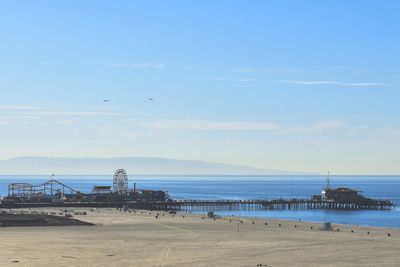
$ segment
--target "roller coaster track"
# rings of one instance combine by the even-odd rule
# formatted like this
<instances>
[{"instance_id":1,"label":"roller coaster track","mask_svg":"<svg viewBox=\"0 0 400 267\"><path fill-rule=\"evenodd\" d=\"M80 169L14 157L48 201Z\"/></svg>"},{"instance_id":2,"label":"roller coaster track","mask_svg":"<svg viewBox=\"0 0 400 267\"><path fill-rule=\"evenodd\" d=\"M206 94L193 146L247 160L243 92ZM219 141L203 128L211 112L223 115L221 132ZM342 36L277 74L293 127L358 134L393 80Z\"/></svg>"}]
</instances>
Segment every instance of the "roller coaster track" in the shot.
<instances>
[{"instance_id":1,"label":"roller coaster track","mask_svg":"<svg viewBox=\"0 0 400 267\"><path fill-rule=\"evenodd\" d=\"M15 183L9 184L8 189L8 196L28 196L41 194L44 195L49 195L51 196L59 194L66 195L72 195L77 194L80 192L56 180L51 180L39 185L34 185L27 183Z\"/></svg>"}]
</instances>

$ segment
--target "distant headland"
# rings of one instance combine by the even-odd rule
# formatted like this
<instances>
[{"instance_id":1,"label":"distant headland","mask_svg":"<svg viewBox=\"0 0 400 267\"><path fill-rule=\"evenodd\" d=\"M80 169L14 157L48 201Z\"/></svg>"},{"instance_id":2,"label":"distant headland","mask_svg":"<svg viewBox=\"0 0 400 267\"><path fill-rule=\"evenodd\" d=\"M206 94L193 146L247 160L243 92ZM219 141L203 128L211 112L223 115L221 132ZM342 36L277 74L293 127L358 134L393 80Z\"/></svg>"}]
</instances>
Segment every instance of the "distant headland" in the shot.
<instances>
[{"instance_id":1,"label":"distant headland","mask_svg":"<svg viewBox=\"0 0 400 267\"><path fill-rule=\"evenodd\" d=\"M122 166L130 173L145 175L300 175L306 173L284 171L282 170L264 169L246 166L211 162L195 160L183 160L153 157L120 157L104 158L84 157L80 158L70 157L19 157L0 161L0 174L5 175L39 175L55 173L59 175L76 175L109 174L109 169L116 169Z\"/></svg>"}]
</instances>

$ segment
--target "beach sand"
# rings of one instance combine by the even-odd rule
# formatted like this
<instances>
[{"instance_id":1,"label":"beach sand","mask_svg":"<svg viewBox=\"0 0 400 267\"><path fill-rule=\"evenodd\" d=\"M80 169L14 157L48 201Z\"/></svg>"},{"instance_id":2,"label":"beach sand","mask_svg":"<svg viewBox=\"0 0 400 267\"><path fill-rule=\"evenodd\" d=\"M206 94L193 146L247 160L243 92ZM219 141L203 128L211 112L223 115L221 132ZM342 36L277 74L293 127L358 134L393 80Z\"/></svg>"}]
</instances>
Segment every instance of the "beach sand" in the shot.
<instances>
[{"instance_id":1,"label":"beach sand","mask_svg":"<svg viewBox=\"0 0 400 267\"><path fill-rule=\"evenodd\" d=\"M165 212L138 211L130 213L121 212L114 209L95 209L93 213L87 209L73 209L87 212L87 215L74 215L74 218L97 224L94 226L46 227L14 227L0 228L0 266L258 266L330 266L400 266L400 229L395 229L333 225L335 231L329 232L318 230L320 225L315 223L243 218L233 218L203 219L201 215L181 214L172 215ZM336 232L337 227L340 231Z\"/></svg>"}]
</instances>

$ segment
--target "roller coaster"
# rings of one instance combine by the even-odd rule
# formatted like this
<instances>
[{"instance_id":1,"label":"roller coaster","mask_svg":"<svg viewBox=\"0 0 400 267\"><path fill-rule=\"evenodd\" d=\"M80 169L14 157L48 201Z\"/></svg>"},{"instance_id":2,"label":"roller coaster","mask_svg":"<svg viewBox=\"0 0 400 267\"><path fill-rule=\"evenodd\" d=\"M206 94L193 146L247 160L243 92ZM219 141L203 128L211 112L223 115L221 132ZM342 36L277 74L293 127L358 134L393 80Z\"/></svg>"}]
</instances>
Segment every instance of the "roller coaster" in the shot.
<instances>
[{"instance_id":1,"label":"roller coaster","mask_svg":"<svg viewBox=\"0 0 400 267\"><path fill-rule=\"evenodd\" d=\"M78 195L80 192L56 180L51 180L39 185L34 185L27 183L12 183L8 185L8 196L11 197L25 198L46 197L58 197L60 198L64 196Z\"/></svg>"}]
</instances>

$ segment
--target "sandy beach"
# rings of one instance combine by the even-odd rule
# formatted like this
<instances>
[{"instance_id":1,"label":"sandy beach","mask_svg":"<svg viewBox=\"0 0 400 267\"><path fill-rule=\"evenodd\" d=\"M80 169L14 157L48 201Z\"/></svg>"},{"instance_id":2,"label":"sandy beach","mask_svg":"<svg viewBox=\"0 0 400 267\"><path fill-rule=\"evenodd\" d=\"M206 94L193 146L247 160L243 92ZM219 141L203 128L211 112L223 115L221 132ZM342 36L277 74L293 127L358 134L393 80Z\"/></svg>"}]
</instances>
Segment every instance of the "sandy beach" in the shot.
<instances>
[{"instance_id":1,"label":"sandy beach","mask_svg":"<svg viewBox=\"0 0 400 267\"><path fill-rule=\"evenodd\" d=\"M75 211L86 211L88 215L73 215L77 219L96 224L96 226L44 227L8 227L0 228L0 266L7 266L400 266L400 229L395 229L334 225L334 232L319 231L319 224L305 222L283 221L265 219L237 218L224 217L214 220L200 215L184 214L173 215L166 212L133 211L125 213L115 210L102 209L91 211L87 209L75 209ZM58 208L52 212L60 212ZM40 211L51 211L42 209Z\"/></svg>"}]
</instances>

